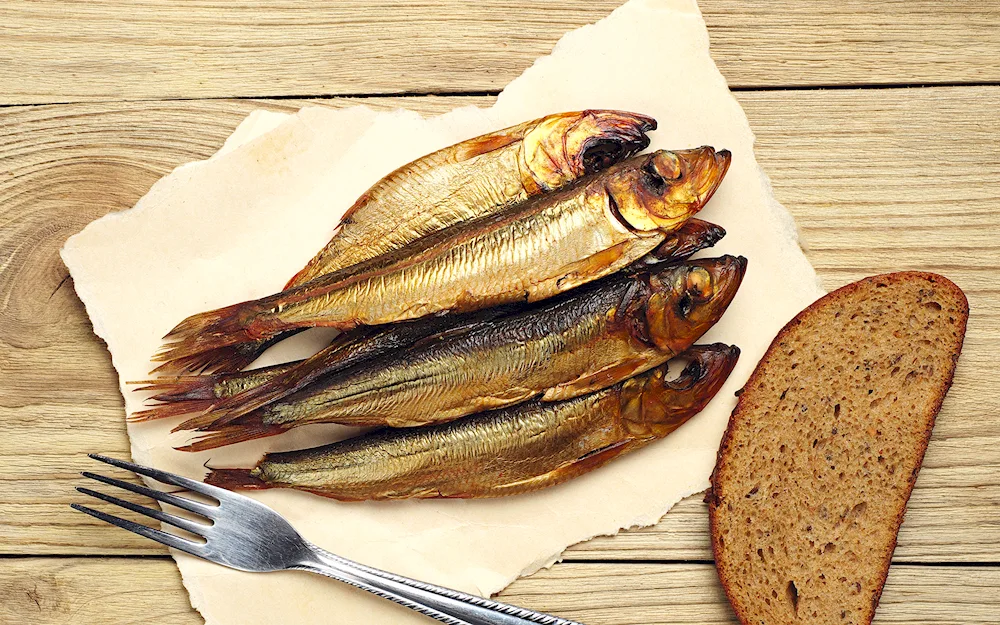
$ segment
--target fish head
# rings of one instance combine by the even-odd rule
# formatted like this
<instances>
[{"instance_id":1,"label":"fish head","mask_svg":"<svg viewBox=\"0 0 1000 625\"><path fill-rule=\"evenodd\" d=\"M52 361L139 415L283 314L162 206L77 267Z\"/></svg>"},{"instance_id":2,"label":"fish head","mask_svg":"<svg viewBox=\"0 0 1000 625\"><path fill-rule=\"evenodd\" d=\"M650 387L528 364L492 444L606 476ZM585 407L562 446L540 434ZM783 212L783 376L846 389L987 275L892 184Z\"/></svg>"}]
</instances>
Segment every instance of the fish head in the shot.
<instances>
[{"instance_id":1,"label":"fish head","mask_svg":"<svg viewBox=\"0 0 1000 625\"><path fill-rule=\"evenodd\" d=\"M747 265L746 258L726 255L718 258L693 260L679 265L671 266L649 274L650 295L645 304L645 332L649 339L657 348L676 354L684 350L702 335L719 320L733 299L744 277Z\"/></svg>"},{"instance_id":2,"label":"fish head","mask_svg":"<svg viewBox=\"0 0 1000 625\"><path fill-rule=\"evenodd\" d=\"M621 423L630 435L637 438L660 438L670 433L703 409L719 390L734 368L740 353L737 347L718 343L710 345L693 346L678 358L688 362L678 377L672 378L669 374L669 362L624 382L621 387Z\"/></svg>"},{"instance_id":3,"label":"fish head","mask_svg":"<svg viewBox=\"0 0 1000 625\"><path fill-rule=\"evenodd\" d=\"M692 218L686 222L677 230L667 235L666 239L644 257L637 262L643 265L655 265L678 262L687 258L701 250L713 246L725 236L726 232L722 227L696 218Z\"/></svg>"},{"instance_id":4,"label":"fish head","mask_svg":"<svg viewBox=\"0 0 1000 625\"><path fill-rule=\"evenodd\" d=\"M626 228L645 232L657 230L672 231L680 227L693 215L702 209L719 187L730 165L731 153L727 150L716 150L708 145L699 148L675 151L662 150L629 160L628 166L618 167L605 178L604 185L609 210Z\"/></svg>"},{"instance_id":5,"label":"fish head","mask_svg":"<svg viewBox=\"0 0 1000 625\"><path fill-rule=\"evenodd\" d=\"M522 146L522 164L526 169L531 183L546 191L561 187L583 176L603 170L636 154L647 147L650 141L646 133L656 128L656 122L653 118L635 113L610 110L588 110L547 116L524 135Z\"/></svg>"}]
</instances>

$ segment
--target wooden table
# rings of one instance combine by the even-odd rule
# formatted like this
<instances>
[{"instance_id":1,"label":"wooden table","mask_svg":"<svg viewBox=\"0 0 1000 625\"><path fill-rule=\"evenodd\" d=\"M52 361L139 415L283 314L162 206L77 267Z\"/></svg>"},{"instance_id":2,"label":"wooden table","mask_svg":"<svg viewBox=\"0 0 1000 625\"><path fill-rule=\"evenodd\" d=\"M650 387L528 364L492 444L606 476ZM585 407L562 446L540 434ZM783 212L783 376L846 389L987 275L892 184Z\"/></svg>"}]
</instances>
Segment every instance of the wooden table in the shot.
<instances>
[{"instance_id":1,"label":"wooden table","mask_svg":"<svg viewBox=\"0 0 1000 625\"><path fill-rule=\"evenodd\" d=\"M469 103L482 105L569 29L602 18L618 0L393 2L272 0L252 4L101 1L75 2L5 0L0 5L0 347L0 623L200 623L164 549L69 510L89 451L128 456L117 378L56 253L66 238L106 212L128 208L175 165L211 155L246 113L259 107L290 111L307 102L339 107L362 101L376 107L404 105L429 114ZM972 307L966 346L912 498L877 621L883 623L1000 623L1000 344L1000 4L995 0L839 0L702 0L715 56L757 132L759 160L772 179L778 199L796 216L813 263L828 289L879 272L916 268L944 273L966 290ZM503 598L593 624L734 623L711 564L705 506L695 497L681 503L657 526L579 545L567 552L566 562L510 586Z\"/></svg>"}]
</instances>

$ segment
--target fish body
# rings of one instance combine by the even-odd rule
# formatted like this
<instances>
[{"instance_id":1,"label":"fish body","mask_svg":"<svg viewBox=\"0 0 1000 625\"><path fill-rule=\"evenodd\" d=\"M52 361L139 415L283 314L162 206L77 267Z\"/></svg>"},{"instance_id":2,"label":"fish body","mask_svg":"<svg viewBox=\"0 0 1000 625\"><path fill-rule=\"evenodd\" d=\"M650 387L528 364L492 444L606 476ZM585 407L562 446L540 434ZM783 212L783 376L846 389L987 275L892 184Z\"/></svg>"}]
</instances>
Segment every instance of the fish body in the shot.
<instances>
[{"instance_id":1,"label":"fish body","mask_svg":"<svg viewBox=\"0 0 1000 625\"><path fill-rule=\"evenodd\" d=\"M650 142L646 133L656 128L656 120L640 114L610 110L588 110L555 114L476 137L426 155L395 170L374 184L346 211L328 244L286 284L286 290L306 283L318 277L344 269L400 249L424 237L459 223L499 214L532 197L564 187L583 176L600 171L645 149ZM266 339L248 341L211 351L175 359L159 366L157 372L237 371L248 365L274 341L287 337L287 332Z\"/></svg>"},{"instance_id":2,"label":"fish body","mask_svg":"<svg viewBox=\"0 0 1000 625\"><path fill-rule=\"evenodd\" d=\"M435 316L373 328L362 328L340 335L327 347L308 359L249 371L186 376L146 381L140 391L151 391L155 393L150 399L159 404L129 416L130 421L142 421L193 413L209 413L217 419L216 423L223 423L279 400L307 387L315 381L373 358L389 354L432 336L467 330L470 323L484 323L501 316L518 312L523 306L511 305L507 307L496 307L468 314ZM635 263L635 271L648 270L653 266L681 261L697 251L714 245L726 232L718 226L692 218L649 254Z\"/></svg>"},{"instance_id":3,"label":"fish body","mask_svg":"<svg viewBox=\"0 0 1000 625\"><path fill-rule=\"evenodd\" d=\"M156 360L188 362L193 357L242 344L261 342L296 328L326 326L345 330L361 325L380 325L439 313L471 311L501 304L538 301L622 269L652 251L705 204L721 182L730 161L730 153L706 147L676 152L661 151L625 161L570 187L528 201L511 212L460 224L415 241L411 246L340 271L326 274L301 286L264 298L189 317L168 334L167 343Z\"/></svg>"},{"instance_id":4,"label":"fish body","mask_svg":"<svg viewBox=\"0 0 1000 625\"><path fill-rule=\"evenodd\" d=\"M644 115L614 110L588 110L550 115L465 141L430 154L401 167L383 178L364 193L346 213L331 241L288 284L286 288L298 286L318 277L382 255L454 224L496 214L539 194L564 187L582 176L599 171L644 149L650 143L646 133L656 127L656 121Z\"/></svg>"},{"instance_id":5,"label":"fish body","mask_svg":"<svg viewBox=\"0 0 1000 625\"><path fill-rule=\"evenodd\" d=\"M430 336L479 324L520 309L515 305L491 308L464 314L438 316L372 328L361 328L339 335L325 348L310 358L246 371L167 377L131 383L145 385L135 390L155 393L148 399L159 404L129 416L128 421L139 422L193 413L203 413L231 406L226 400L235 400L235 405L250 410L247 406L251 401L259 401L261 406L270 402L262 397L269 391L276 391L276 387L297 389L305 387L318 378L344 370L369 360L410 346Z\"/></svg>"},{"instance_id":6,"label":"fish body","mask_svg":"<svg viewBox=\"0 0 1000 625\"><path fill-rule=\"evenodd\" d=\"M401 430L385 429L329 445L301 451L268 454L252 469L214 469L205 481L228 488L296 488L343 501L419 498L484 498L518 494L558 484L596 468L621 455L663 438L700 411L720 389L737 361L739 349L721 344L693 348L683 355L691 362L677 379L669 381L666 364L606 389L558 402L536 401L472 416L445 424Z\"/></svg>"},{"instance_id":7,"label":"fish body","mask_svg":"<svg viewBox=\"0 0 1000 625\"><path fill-rule=\"evenodd\" d=\"M195 451L269 435L309 423L336 423L358 426L412 427L450 420L480 411L519 403L537 397L549 402L578 396L613 384L662 363L689 347L722 316L738 289L746 267L745 259L725 256L667 267L652 273L619 274L524 311L440 335L395 354L319 380L301 390L234 419L207 413L184 422L176 429L198 429L209 432L183 450Z\"/></svg>"}]
</instances>

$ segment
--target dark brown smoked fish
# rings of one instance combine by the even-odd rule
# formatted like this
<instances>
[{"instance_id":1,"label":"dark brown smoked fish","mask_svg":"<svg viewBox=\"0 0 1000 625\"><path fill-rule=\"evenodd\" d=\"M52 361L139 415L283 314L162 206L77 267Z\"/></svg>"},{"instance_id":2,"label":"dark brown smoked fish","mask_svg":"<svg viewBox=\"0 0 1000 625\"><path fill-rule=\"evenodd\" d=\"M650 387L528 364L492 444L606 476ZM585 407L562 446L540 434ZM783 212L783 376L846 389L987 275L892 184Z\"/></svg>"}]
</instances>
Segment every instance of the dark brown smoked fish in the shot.
<instances>
[{"instance_id":1,"label":"dark brown smoked fish","mask_svg":"<svg viewBox=\"0 0 1000 625\"><path fill-rule=\"evenodd\" d=\"M186 362L218 349L268 340L292 329L323 326L345 330L361 325L380 325L438 313L470 311L507 303L542 300L622 269L653 250L703 206L720 185L732 157L728 151L704 147L676 152L662 151L630 159L565 189L539 196L497 216L461 223L418 240L406 248L318 278L299 287L271 296L188 317L167 335L165 346L154 360Z\"/></svg>"},{"instance_id":2,"label":"dark brown smoked fish","mask_svg":"<svg viewBox=\"0 0 1000 625\"><path fill-rule=\"evenodd\" d=\"M136 390L157 393L149 399L159 403L149 409L132 414L128 420L142 421L210 411L217 417L234 418L278 400L306 387L315 380L371 359L406 347L429 336L516 312L524 306L511 305L507 307L496 307L462 315L433 316L416 320L372 328L365 327L340 335L325 349L305 360L243 372L182 376L134 383L147 385ZM692 218L652 252L635 263L637 269L650 269L654 265L681 261L700 250L715 245L726 233L720 226Z\"/></svg>"},{"instance_id":3,"label":"dark brown smoked fish","mask_svg":"<svg viewBox=\"0 0 1000 625\"><path fill-rule=\"evenodd\" d=\"M298 451L267 454L253 469L213 469L204 481L229 489L293 488L344 501L380 500L414 498L485 498L512 495L556 485L600 467L615 458L663 438L700 411L720 389L738 360L739 349L721 344L693 347L683 355L691 361L677 379L668 381L666 364L609 388L591 394L558 402L535 401L438 425L406 429L384 429L321 447Z\"/></svg>"},{"instance_id":4,"label":"dark brown smoked fish","mask_svg":"<svg viewBox=\"0 0 1000 625\"><path fill-rule=\"evenodd\" d=\"M181 450L198 451L283 432L287 429L313 423L337 423L355 426L414 427L458 418L472 413L518 403L540 396L545 402L566 399L606 387L667 361L689 347L722 316L738 289L746 268L746 259L726 256L715 259L694 260L657 271L616 275L541 304L526 311L435 337L392 356L371 361L314 383L304 389L237 418L218 418L210 412L182 423L174 429L199 429L208 433Z\"/></svg>"},{"instance_id":5,"label":"dark brown smoked fish","mask_svg":"<svg viewBox=\"0 0 1000 625\"><path fill-rule=\"evenodd\" d=\"M287 290L318 277L397 250L425 236L458 223L497 214L536 195L562 188L584 175L596 173L645 149L650 142L646 133L656 128L656 120L640 114L610 110L588 110L555 114L467 140L422 157L395 170L374 184L348 209L328 244L285 285ZM235 371L249 365L265 348L286 335L238 344L164 363L157 370L164 373L196 372L203 369Z\"/></svg>"}]
</instances>

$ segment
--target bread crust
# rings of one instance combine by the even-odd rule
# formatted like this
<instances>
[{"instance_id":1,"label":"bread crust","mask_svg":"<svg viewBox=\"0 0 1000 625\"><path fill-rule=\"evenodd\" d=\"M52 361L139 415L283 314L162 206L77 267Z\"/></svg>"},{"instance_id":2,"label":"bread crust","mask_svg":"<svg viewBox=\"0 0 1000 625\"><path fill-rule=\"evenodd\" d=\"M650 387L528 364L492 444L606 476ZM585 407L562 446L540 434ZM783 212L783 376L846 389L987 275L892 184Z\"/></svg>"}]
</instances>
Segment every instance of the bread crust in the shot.
<instances>
[{"instance_id":1,"label":"bread crust","mask_svg":"<svg viewBox=\"0 0 1000 625\"><path fill-rule=\"evenodd\" d=\"M879 567L882 582L875 591L867 621L870 625L882 593L893 553L897 544L898 532L904 518L907 504L929 443L933 427L945 396L952 385L955 369L963 344L968 321L969 307L966 295L956 284L941 275L927 272L907 271L872 276L844 286L823 296L800 312L779 331L742 389L751 388L768 374L767 365L783 340L824 307L850 298L857 292L874 283L898 283L906 281L927 281L948 292L958 303L961 317L959 349L951 356L950 367L932 399L933 413L919 443L917 468L908 478L905 495L895 517L891 543L883 553L878 554L881 560ZM709 510L709 524L713 556L721 583L737 617L743 625L758 625L749 621L746 606L741 605L734 589L737 580L732 579L724 564L726 555L719 543L720 533L717 514L719 499L716 493L720 469L729 451L735 430L741 422L741 417L759 408L746 399L746 394L741 390L719 448L716 465L710 477L710 485L705 497Z\"/></svg>"}]
</instances>

